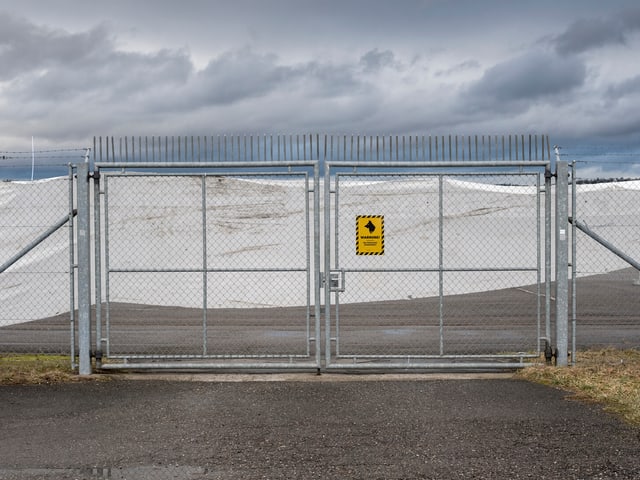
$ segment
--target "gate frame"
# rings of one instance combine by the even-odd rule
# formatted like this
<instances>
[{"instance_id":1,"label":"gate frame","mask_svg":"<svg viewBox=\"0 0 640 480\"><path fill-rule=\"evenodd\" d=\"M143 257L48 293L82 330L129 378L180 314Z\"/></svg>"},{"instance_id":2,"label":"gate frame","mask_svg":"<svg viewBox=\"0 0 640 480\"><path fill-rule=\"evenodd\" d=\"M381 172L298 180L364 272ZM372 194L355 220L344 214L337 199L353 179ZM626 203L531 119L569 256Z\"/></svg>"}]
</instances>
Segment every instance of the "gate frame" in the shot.
<instances>
[{"instance_id":1,"label":"gate frame","mask_svg":"<svg viewBox=\"0 0 640 480\"><path fill-rule=\"evenodd\" d=\"M355 168L369 165L375 167L431 168L436 169L467 167L519 167L523 169L543 166L545 170L545 299L545 340L551 353L551 289L552 263L551 247L557 248L551 237L551 178L558 175L551 172L550 142L547 135L484 135L480 136L436 135L409 135L407 144L405 135L314 135L265 135L216 136L205 137L201 146L201 137L190 137L190 154L188 137L184 136L184 148L181 152L181 137L177 137L177 158L173 137L140 137L121 137L116 146L114 137L105 137L106 161L103 161L103 137L93 137L93 163L95 167L112 168L152 168L165 167L182 168L189 167L218 169L236 166L254 167L264 165L281 168L289 164L319 162L314 168L314 209L319 213L321 206L318 165L325 163L325 178L330 177L326 169L342 165ZM78 330L84 332L80 342L80 375L91 374L91 300L84 301L81 297L78 304ZM78 166L78 216L87 214L90 219L89 196L80 192L90 191L89 183L92 178L99 185L99 171L96 176L88 166ZM313 295L321 298L320 289L331 274L331 269L321 272L320 254L318 249L314 254L314 280L317 286ZM85 276L89 277L91 261L90 256L84 256L77 261L78 271L87 268ZM78 252L83 251L83 242L90 246L89 229L83 229L83 237L78 236ZM316 329L321 332L319 309L325 304L315 300ZM567 293L567 287L556 285L556 298ZM318 218L314 223L314 236L322 235ZM323 365L323 356L316 354L318 371ZM461 368L467 366L458 363L438 366ZM479 367L508 367L508 365L483 364ZM79 294L87 290L87 285L78 285ZM325 340L316 338L316 350ZM190 367L184 363L179 363L175 368ZM148 364L148 368L160 368L158 364ZM94 188L94 196L99 197L99 189ZM556 254L556 280L559 268ZM95 357L98 364L100 359L98 350ZM560 159L556 156L556 171ZM325 289L325 299L331 296ZM406 369L408 365L402 364L399 368ZM274 364L267 364L272 368L279 368ZM512 366L523 367L522 362ZM98 312L96 323L101 321ZM292 160L297 157L308 160ZM88 153L84 161L88 164Z\"/></svg>"},{"instance_id":2,"label":"gate frame","mask_svg":"<svg viewBox=\"0 0 640 480\"><path fill-rule=\"evenodd\" d=\"M95 253L95 271L96 337L95 351L96 365L97 370L138 369L296 369L315 369L319 372L321 368L321 306L319 285L320 273L320 169L318 160L302 160L298 161L278 162L269 161L259 162L172 162L160 163L138 162L95 162L94 171L86 176L95 180L94 191ZM101 282L102 272L101 245L100 194L100 169L155 169L154 175L198 175L198 173L158 173L157 170L172 169L189 170L187 169L225 171L221 174L235 175L262 175L266 174L285 175L296 167L312 169L312 175L307 171L297 172L312 177L312 190L307 190L306 194L313 193L313 235L308 240L313 251L307 261L311 263L309 271L313 288L313 313L315 321L315 334L305 341L315 341L315 352L308 362L214 362L205 360L197 362L181 361L144 362L103 363L101 315L102 291ZM282 172L264 171L272 168L284 169ZM81 344L90 345L90 339L83 338ZM84 258L88 259L89 252L83 252ZM81 357L89 354L81 350ZM307 212L306 223L310 220Z\"/></svg>"},{"instance_id":3,"label":"gate frame","mask_svg":"<svg viewBox=\"0 0 640 480\"><path fill-rule=\"evenodd\" d=\"M386 363L346 364L332 363L331 309L332 305L331 298L332 288L327 288L327 279L332 271L331 264L331 193L331 172L332 168L352 168L354 171L359 168L374 169L432 169L436 170L469 168L498 168L517 167L521 169L544 168L545 184L543 190L545 201L545 230L544 234L545 254L545 337L538 338L551 344L551 267L551 180L550 161L511 161L493 162L489 161L447 162L373 162L333 161L324 159L324 272L325 338L325 361L324 366L326 370L356 370L367 369L371 370L402 369L434 369L521 368L525 366L524 360L532 355L499 356L500 359L519 358L519 362L496 362L497 358L486 355L478 355L474 357L493 360L482 362L460 362L452 361L411 363L409 354L406 362L398 363L392 362ZM452 360L449 356L441 356L441 358ZM463 357L470 358L475 356L469 355ZM435 354L433 358L440 357Z\"/></svg>"}]
</instances>

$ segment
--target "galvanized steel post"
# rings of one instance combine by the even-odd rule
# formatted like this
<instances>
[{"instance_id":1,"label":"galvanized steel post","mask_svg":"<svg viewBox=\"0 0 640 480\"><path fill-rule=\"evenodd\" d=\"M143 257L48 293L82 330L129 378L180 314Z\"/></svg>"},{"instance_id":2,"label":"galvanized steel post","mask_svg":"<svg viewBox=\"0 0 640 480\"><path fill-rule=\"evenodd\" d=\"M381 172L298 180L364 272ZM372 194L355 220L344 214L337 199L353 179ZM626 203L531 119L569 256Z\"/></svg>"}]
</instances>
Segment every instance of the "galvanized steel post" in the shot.
<instances>
[{"instance_id":1,"label":"galvanized steel post","mask_svg":"<svg viewBox=\"0 0 640 480\"><path fill-rule=\"evenodd\" d=\"M78 298L78 330L79 352L79 375L91 375L91 322L90 318L91 296L91 271L90 226L90 195L89 172L89 163L85 162L78 165L77 170L77 202L78 220L77 224Z\"/></svg>"},{"instance_id":2,"label":"galvanized steel post","mask_svg":"<svg viewBox=\"0 0 640 480\"><path fill-rule=\"evenodd\" d=\"M567 162L556 160L556 265L556 341L556 366L568 366L568 360L568 166ZM556 154L559 159L559 154L556 147Z\"/></svg>"}]
</instances>

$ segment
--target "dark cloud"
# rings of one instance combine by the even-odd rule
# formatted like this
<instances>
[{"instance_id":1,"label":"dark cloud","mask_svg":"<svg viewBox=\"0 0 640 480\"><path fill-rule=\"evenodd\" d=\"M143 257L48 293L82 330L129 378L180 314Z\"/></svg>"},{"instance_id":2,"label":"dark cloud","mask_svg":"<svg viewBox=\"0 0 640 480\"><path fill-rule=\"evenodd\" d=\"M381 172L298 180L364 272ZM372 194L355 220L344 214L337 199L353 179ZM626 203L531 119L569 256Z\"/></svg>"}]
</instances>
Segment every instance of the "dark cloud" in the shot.
<instances>
[{"instance_id":1,"label":"dark cloud","mask_svg":"<svg viewBox=\"0 0 640 480\"><path fill-rule=\"evenodd\" d=\"M586 77L587 69L583 62L576 58L561 58L549 53L538 51L534 51L498 64L488 69L478 81L471 85L467 93L469 97L482 106L493 105L507 106L515 103L520 104L533 102L551 98L557 99L561 95L566 95L584 84Z\"/></svg>"},{"instance_id":2,"label":"dark cloud","mask_svg":"<svg viewBox=\"0 0 640 480\"><path fill-rule=\"evenodd\" d=\"M63 65L68 68L72 68L75 64L92 57L96 57L100 52L112 50L112 45L105 26L100 26L78 34L74 34L35 25L25 20L0 12L0 75L0 79L7 80L31 71Z\"/></svg>"},{"instance_id":3,"label":"dark cloud","mask_svg":"<svg viewBox=\"0 0 640 480\"><path fill-rule=\"evenodd\" d=\"M620 13L602 18L586 18L575 21L561 34L553 39L556 51L562 55L578 54L596 48L612 45L627 45L628 34L635 31L640 30L640 8L633 8Z\"/></svg>"},{"instance_id":4,"label":"dark cloud","mask_svg":"<svg viewBox=\"0 0 640 480\"><path fill-rule=\"evenodd\" d=\"M209 62L206 68L198 73L191 86L192 92L190 96L192 102L201 102L205 105L218 104L229 104L245 99L263 96L277 88L281 88L300 74L287 65L279 65L276 56L272 54L262 55L252 52L248 47L238 51L228 52ZM192 104L191 107L197 107L197 104Z\"/></svg>"},{"instance_id":5,"label":"dark cloud","mask_svg":"<svg viewBox=\"0 0 640 480\"><path fill-rule=\"evenodd\" d=\"M22 17L0 12L0 149L12 150L10 142L22 144L34 134L41 142L84 141L96 134L154 134L311 131L409 134L530 131L593 136L601 132L631 132L637 128L640 109L640 80L635 66L640 32L640 9L635 0L581 0L579 9L574 3L549 0L522 2L462 0L453 3L440 0L409 0L400 7L392 2L295 0L214 2L195 0L185 5L167 0L157 0L152 8L145 2L119 0L103 3L66 0L66 11L53 2L0 0L0 10L21 13ZM605 46L606 51L587 54Z\"/></svg>"},{"instance_id":6,"label":"dark cloud","mask_svg":"<svg viewBox=\"0 0 640 480\"><path fill-rule=\"evenodd\" d=\"M618 100L627 96L640 94L640 74L618 83L609 86L606 92L607 97L612 100Z\"/></svg>"},{"instance_id":7,"label":"dark cloud","mask_svg":"<svg viewBox=\"0 0 640 480\"><path fill-rule=\"evenodd\" d=\"M390 50L380 51L377 49L369 51L360 58L360 64L362 67L364 72L369 73L375 73L386 67L392 66L394 63L394 54Z\"/></svg>"},{"instance_id":8,"label":"dark cloud","mask_svg":"<svg viewBox=\"0 0 640 480\"><path fill-rule=\"evenodd\" d=\"M52 66L43 71L23 76L15 93L24 102L40 101L46 103L53 103L75 99L90 100L92 105L96 102L129 102L144 98L151 92L169 88L178 89L185 85L193 70L193 65L185 52L174 52L165 50L152 54L129 53L112 50L106 50L99 56L81 61L77 60L71 65Z\"/></svg>"}]
</instances>

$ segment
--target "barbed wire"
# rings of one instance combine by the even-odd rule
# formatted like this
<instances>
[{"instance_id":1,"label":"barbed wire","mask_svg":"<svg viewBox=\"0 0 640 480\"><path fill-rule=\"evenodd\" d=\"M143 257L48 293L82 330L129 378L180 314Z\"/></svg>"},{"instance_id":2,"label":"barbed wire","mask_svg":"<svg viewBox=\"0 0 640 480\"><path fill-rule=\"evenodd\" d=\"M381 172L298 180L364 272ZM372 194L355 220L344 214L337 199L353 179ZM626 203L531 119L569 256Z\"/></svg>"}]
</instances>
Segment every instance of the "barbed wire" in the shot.
<instances>
[{"instance_id":1,"label":"barbed wire","mask_svg":"<svg viewBox=\"0 0 640 480\"><path fill-rule=\"evenodd\" d=\"M27 154L29 155L43 153L69 152L76 151L86 151L88 147L86 148L76 148L56 149L25 151L4 151L0 150L0 154Z\"/></svg>"}]
</instances>

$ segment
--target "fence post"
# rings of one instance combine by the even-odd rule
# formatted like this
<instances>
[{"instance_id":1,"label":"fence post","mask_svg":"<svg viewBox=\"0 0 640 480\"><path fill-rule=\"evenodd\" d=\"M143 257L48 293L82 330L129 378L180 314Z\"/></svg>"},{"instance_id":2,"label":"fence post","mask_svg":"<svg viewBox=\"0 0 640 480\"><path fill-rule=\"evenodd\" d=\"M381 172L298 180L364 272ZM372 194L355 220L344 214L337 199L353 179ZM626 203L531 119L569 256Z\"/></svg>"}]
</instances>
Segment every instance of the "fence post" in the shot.
<instances>
[{"instance_id":1,"label":"fence post","mask_svg":"<svg viewBox=\"0 0 640 480\"><path fill-rule=\"evenodd\" d=\"M556 366L568 366L568 360L568 162L556 160L556 226L555 230L556 236L556 260L555 264L556 288ZM557 158L559 158L558 150L556 149Z\"/></svg>"},{"instance_id":2,"label":"fence post","mask_svg":"<svg viewBox=\"0 0 640 480\"><path fill-rule=\"evenodd\" d=\"M78 164L77 171L77 232L78 296L78 331L79 353L79 375L91 375L91 354L90 350L91 342L91 288L90 267L91 263L90 248L90 201L89 162Z\"/></svg>"}]
</instances>

